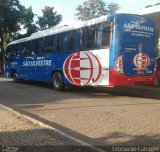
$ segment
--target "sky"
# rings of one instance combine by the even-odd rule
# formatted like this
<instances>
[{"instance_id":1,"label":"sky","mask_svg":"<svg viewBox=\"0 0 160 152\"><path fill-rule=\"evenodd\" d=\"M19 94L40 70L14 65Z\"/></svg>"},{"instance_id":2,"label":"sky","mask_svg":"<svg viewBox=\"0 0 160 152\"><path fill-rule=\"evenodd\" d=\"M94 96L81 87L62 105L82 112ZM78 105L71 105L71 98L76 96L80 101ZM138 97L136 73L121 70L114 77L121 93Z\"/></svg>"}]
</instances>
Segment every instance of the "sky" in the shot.
<instances>
[{"instance_id":1,"label":"sky","mask_svg":"<svg viewBox=\"0 0 160 152\"><path fill-rule=\"evenodd\" d=\"M58 13L61 14L62 14L63 19L61 24L71 24L78 20L76 18L74 15L76 13L76 9L78 5L82 4L85 0L19 0L21 4L25 6L27 8L30 6L32 6L33 13L38 15L42 15L42 11L41 10L46 6L53 6ZM111 2L115 2L119 4L120 8L117 12L120 13L136 13L140 11L147 5L153 5L157 3L160 3L160 0L104 0L104 3L105 1L108 5Z\"/></svg>"}]
</instances>

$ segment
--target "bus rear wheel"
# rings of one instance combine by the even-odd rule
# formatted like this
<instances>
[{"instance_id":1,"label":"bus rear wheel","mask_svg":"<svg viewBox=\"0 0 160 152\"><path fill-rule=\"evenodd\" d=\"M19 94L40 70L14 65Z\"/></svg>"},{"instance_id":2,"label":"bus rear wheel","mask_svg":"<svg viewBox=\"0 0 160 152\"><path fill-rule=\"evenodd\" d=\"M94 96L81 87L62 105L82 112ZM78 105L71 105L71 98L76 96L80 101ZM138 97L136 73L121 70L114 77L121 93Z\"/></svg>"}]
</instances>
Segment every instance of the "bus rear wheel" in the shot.
<instances>
[{"instance_id":1,"label":"bus rear wheel","mask_svg":"<svg viewBox=\"0 0 160 152\"><path fill-rule=\"evenodd\" d=\"M55 72L52 77L52 86L55 90L59 91L63 91L65 87L62 74L59 72Z\"/></svg>"}]
</instances>

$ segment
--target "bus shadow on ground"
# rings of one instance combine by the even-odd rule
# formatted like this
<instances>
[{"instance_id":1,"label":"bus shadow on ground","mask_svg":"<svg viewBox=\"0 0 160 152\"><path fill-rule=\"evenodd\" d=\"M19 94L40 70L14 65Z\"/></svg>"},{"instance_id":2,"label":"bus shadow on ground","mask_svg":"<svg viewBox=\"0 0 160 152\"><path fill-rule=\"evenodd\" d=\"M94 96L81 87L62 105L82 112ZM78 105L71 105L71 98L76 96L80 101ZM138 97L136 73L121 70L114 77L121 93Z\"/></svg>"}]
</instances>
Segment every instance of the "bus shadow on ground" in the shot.
<instances>
[{"instance_id":1,"label":"bus shadow on ground","mask_svg":"<svg viewBox=\"0 0 160 152\"><path fill-rule=\"evenodd\" d=\"M46 92L50 93L55 95L66 94L66 95L71 93L72 95L76 97L76 95L82 95L81 98L89 97L92 98L116 98L120 96L134 97L151 99L160 100L160 88L151 87L150 85L146 85L141 87L137 86L129 86L109 88L110 87L81 87L71 86L67 86L65 91L57 91L53 90L50 84L40 82L32 81L21 81L17 83L16 83L12 81L0 81L0 83L5 84L3 83L10 82L11 85L17 85L20 87L24 87L24 85L29 87L31 86L36 89L40 91L40 94L43 94L42 89ZM60 100L68 97L72 99L73 98L75 98L68 95L69 96L62 96L57 100ZM51 97L50 95L51 99L48 100L52 100L52 95ZM9 86L9 83L8 84Z\"/></svg>"},{"instance_id":2,"label":"bus shadow on ground","mask_svg":"<svg viewBox=\"0 0 160 152\"><path fill-rule=\"evenodd\" d=\"M75 87L69 88L71 89L66 91L71 92L82 94L84 94L93 97L106 98L107 96L107 94L109 94L113 97L123 96L132 97L144 98L151 99L155 99L160 100L160 88L156 88L145 85L146 86L141 87L137 86L131 86L113 87L114 88L106 87L85 87L81 88L79 87Z\"/></svg>"}]
</instances>

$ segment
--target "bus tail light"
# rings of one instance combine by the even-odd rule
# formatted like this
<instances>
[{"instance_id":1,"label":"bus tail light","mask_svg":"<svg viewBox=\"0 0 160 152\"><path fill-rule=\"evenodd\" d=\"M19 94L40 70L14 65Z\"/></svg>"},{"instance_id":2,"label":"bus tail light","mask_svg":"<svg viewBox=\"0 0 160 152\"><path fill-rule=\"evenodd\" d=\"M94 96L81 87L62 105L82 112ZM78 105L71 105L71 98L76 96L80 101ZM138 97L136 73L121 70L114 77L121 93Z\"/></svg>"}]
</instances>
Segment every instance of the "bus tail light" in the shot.
<instances>
[{"instance_id":1,"label":"bus tail light","mask_svg":"<svg viewBox=\"0 0 160 152\"><path fill-rule=\"evenodd\" d=\"M120 73L123 73L123 65L122 56L118 56L116 59L115 64L115 70Z\"/></svg>"}]
</instances>

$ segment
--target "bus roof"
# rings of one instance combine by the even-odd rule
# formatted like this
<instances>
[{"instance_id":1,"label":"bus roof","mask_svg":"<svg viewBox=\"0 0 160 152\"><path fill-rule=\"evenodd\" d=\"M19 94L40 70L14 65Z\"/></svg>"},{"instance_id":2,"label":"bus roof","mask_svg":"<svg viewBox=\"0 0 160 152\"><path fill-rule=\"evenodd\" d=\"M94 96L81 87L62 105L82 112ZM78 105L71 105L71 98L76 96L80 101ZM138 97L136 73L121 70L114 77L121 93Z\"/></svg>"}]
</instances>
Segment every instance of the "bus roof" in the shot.
<instances>
[{"instance_id":1,"label":"bus roof","mask_svg":"<svg viewBox=\"0 0 160 152\"><path fill-rule=\"evenodd\" d=\"M11 45L24 42L40 38L56 34L69 31L83 27L92 25L107 21L108 21L108 23L112 20L118 16L129 15L136 15L134 14L125 14L119 13L121 14L115 14L102 16L88 21L80 22L75 23L77 24L71 25L56 26L54 27L46 30L35 32L37 33L34 33L30 36L25 38L13 41L8 44L8 46ZM135 16L139 16L141 15L137 15ZM146 16L145 18L147 18Z\"/></svg>"},{"instance_id":2,"label":"bus roof","mask_svg":"<svg viewBox=\"0 0 160 152\"><path fill-rule=\"evenodd\" d=\"M55 26L55 27L41 31L39 31L35 33L34 33L30 36L25 38L13 41L8 44L9 45L15 44L23 42L32 40L48 36L60 33L65 32L76 29L78 29L78 28L92 25L97 24L102 22L107 21L108 16L106 15L104 16L102 16L98 18L93 19L88 21L82 22L77 22L76 24L72 25L71 25Z\"/></svg>"}]
</instances>

